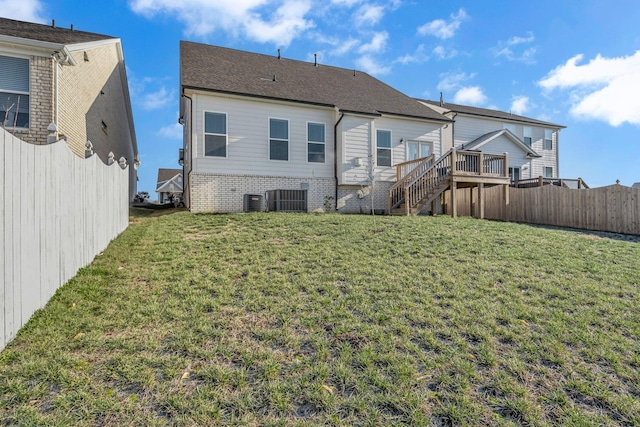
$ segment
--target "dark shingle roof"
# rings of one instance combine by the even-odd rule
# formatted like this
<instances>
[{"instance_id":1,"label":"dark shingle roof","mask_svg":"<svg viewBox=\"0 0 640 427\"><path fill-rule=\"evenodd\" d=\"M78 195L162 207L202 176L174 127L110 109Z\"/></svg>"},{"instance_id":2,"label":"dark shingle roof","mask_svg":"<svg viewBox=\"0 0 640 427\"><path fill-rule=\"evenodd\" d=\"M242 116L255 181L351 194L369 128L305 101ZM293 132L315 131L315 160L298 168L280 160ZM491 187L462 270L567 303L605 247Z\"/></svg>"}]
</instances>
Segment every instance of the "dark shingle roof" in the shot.
<instances>
[{"instance_id":1,"label":"dark shingle roof","mask_svg":"<svg viewBox=\"0 0 640 427\"><path fill-rule=\"evenodd\" d=\"M158 171L158 176L157 183L161 183L167 181L171 179L177 175L183 173L183 169L168 169L160 168Z\"/></svg>"},{"instance_id":2,"label":"dark shingle roof","mask_svg":"<svg viewBox=\"0 0 640 427\"><path fill-rule=\"evenodd\" d=\"M312 63L241 51L214 46L181 41L181 86L187 88L200 89L218 92L336 107L343 111L378 115L383 113L446 122L451 120L363 72L323 65L316 66Z\"/></svg>"},{"instance_id":3,"label":"dark shingle roof","mask_svg":"<svg viewBox=\"0 0 640 427\"><path fill-rule=\"evenodd\" d=\"M445 103L441 106L439 101L425 100L419 100L421 101L453 112L499 119L515 121L528 123L536 125L558 128L565 128L566 126L555 124L531 118L517 115L502 111L482 108L449 103Z\"/></svg>"},{"instance_id":4,"label":"dark shingle roof","mask_svg":"<svg viewBox=\"0 0 640 427\"><path fill-rule=\"evenodd\" d=\"M65 45L112 39L115 37L64 28L54 27L50 25L46 25L13 20L4 18L0 18L0 35L4 35L9 36L27 39L61 44Z\"/></svg>"}]
</instances>

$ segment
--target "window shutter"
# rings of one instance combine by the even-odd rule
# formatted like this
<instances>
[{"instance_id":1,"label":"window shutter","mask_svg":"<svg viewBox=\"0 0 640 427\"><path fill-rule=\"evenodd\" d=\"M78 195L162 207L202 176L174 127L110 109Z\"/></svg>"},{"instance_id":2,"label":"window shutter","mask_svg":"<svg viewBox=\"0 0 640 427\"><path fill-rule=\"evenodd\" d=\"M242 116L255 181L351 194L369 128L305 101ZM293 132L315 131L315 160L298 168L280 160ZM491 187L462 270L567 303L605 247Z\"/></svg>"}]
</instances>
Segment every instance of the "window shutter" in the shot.
<instances>
[{"instance_id":1,"label":"window shutter","mask_svg":"<svg viewBox=\"0 0 640 427\"><path fill-rule=\"evenodd\" d=\"M29 59L4 56L0 55L0 90L4 91L29 92Z\"/></svg>"}]
</instances>

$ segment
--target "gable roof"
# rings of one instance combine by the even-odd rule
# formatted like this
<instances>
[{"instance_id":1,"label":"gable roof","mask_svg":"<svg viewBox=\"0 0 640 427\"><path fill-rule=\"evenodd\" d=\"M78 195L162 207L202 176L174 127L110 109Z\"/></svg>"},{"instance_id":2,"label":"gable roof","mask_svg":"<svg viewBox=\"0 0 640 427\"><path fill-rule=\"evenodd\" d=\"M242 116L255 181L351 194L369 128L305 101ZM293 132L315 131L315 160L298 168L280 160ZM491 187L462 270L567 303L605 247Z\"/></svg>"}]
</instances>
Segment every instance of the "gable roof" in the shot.
<instances>
[{"instance_id":1,"label":"gable roof","mask_svg":"<svg viewBox=\"0 0 640 427\"><path fill-rule=\"evenodd\" d=\"M452 121L364 72L294 60L203 44L181 41L180 47L181 55L180 70L182 88L198 89L207 91L331 107L336 107L344 112L360 113L372 115L390 114L442 122Z\"/></svg>"},{"instance_id":2,"label":"gable roof","mask_svg":"<svg viewBox=\"0 0 640 427\"><path fill-rule=\"evenodd\" d=\"M63 28L40 24L14 20L4 18L0 18L0 35L45 42L54 43L65 45L106 40L116 38L110 36Z\"/></svg>"},{"instance_id":3,"label":"gable roof","mask_svg":"<svg viewBox=\"0 0 640 427\"><path fill-rule=\"evenodd\" d=\"M515 145L523 151L526 152L528 157L543 157L537 153L533 150L510 131L506 129L502 129L500 130L494 131L481 136L478 138L470 142L463 145L465 150L473 150L479 148L483 145L490 142L503 135L513 142Z\"/></svg>"},{"instance_id":4,"label":"gable roof","mask_svg":"<svg viewBox=\"0 0 640 427\"><path fill-rule=\"evenodd\" d=\"M157 183L159 183L167 181L173 178L177 175L183 173L183 169L171 169L161 168L159 169L158 170L158 176Z\"/></svg>"},{"instance_id":5,"label":"gable roof","mask_svg":"<svg viewBox=\"0 0 640 427\"><path fill-rule=\"evenodd\" d=\"M566 126L543 121L502 111L456 104L446 103L441 104L437 101L418 99L418 101L423 102L437 108L434 109L441 112L443 108L447 112L451 112L498 119L526 123L545 127L558 128L566 128Z\"/></svg>"}]
</instances>

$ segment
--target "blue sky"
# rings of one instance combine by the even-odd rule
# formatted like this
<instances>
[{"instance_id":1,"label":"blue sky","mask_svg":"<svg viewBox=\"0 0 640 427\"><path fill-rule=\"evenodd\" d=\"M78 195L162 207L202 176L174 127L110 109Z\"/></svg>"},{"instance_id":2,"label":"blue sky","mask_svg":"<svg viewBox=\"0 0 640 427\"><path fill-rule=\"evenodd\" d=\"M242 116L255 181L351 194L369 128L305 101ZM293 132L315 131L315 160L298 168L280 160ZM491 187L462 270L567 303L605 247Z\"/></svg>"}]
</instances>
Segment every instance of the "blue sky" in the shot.
<instances>
[{"instance_id":1,"label":"blue sky","mask_svg":"<svg viewBox=\"0 0 640 427\"><path fill-rule=\"evenodd\" d=\"M568 126L560 135L560 177L582 177L591 187L613 184L618 179L627 186L640 181L640 6L636 0L602 1L534 1L469 0L465 1L281 0L129 0L100 1L58 0L0 0L0 16L47 24L55 19L56 25L115 36L122 39L131 93L138 144L141 158L139 189L149 191L153 199L158 167L178 168L177 153L181 145L181 129L177 123L179 90L179 40L188 40L274 55L280 47L285 58L312 61L315 53L320 63L366 71L410 96L436 100L442 91L445 101L503 110Z\"/></svg>"}]
</instances>

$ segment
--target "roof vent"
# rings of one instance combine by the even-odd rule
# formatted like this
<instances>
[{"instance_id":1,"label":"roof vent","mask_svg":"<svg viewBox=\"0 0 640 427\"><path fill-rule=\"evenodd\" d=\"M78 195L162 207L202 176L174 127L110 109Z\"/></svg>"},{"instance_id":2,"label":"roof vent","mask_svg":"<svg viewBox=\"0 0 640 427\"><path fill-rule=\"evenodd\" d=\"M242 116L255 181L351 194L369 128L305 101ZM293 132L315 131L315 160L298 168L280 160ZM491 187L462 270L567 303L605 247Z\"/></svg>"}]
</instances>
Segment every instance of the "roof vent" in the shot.
<instances>
[{"instance_id":1,"label":"roof vent","mask_svg":"<svg viewBox=\"0 0 640 427\"><path fill-rule=\"evenodd\" d=\"M276 82L277 81L276 74L273 75L273 80L271 81Z\"/></svg>"},{"instance_id":2,"label":"roof vent","mask_svg":"<svg viewBox=\"0 0 640 427\"><path fill-rule=\"evenodd\" d=\"M281 59L281 49L278 49L278 59Z\"/></svg>"},{"instance_id":3,"label":"roof vent","mask_svg":"<svg viewBox=\"0 0 640 427\"><path fill-rule=\"evenodd\" d=\"M316 67L318 66L317 61L317 54L314 54L314 66Z\"/></svg>"},{"instance_id":4,"label":"roof vent","mask_svg":"<svg viewBox=\"0 0 640 427\"><path fill-rule=\"evenodd\" d=\"M70 26L70 30L73 31L74 31L74 26L72 23Z\"/></svg>"},{"instance_id":5,"label":"roof vent","mask_svg":"<svg viewBox=\"0 0 640 427\"><path fill-rule=\"evenodd\" d=\"M52 25L51 25L54 29L55 27L55 19L52 19Z\"/></svg>"},{"instance_id":6,"label":"roof vent","mask_svg":"<svg viewBox=\"0 0 640 427\"><path fill-rule=\"evenodd\" d=\"M356 71L354 68L353 73L354 78L356 75Z\"/></svg>"},{"instance_id":7,"label":"roof vent","mask_svg":"<svg viewBox=\"0 0 640 427\"><path fill-rule=\"evenodd\" d=\"M440 92L440 107L443 107L444 102L443 101L443 94L444 93Z\"/></svg>"}]
</instances>

